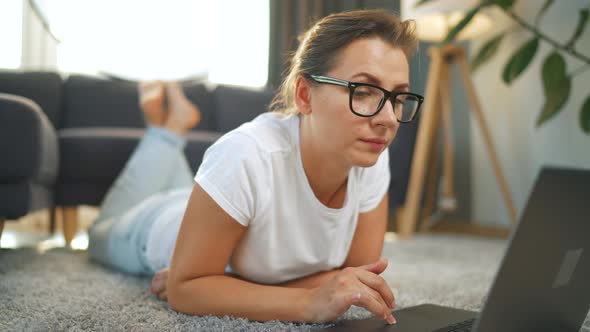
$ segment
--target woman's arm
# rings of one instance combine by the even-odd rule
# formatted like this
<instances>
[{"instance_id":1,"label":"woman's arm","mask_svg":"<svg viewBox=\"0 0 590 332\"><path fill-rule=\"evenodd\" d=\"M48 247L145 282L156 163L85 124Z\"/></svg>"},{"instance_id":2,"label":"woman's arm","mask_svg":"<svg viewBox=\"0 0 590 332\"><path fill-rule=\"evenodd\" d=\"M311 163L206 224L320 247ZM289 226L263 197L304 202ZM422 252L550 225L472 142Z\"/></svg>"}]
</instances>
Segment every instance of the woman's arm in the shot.
<instances>
[{"instance_id":1,"label":"woman's arm","mask_svg":"<svg viewBox=\"0 0 590 332\"><path fill-rule=\"evenodd\" d=\"M224 275L226 265L237 243L245 233L246 228L239 224L220 208L198 184L193 189L179 232L167 280L167 292L168 302L174 310L194 315L228 315L244 317L253 320L266 321L275 319L293 321L316 322L325 322L337 318L353 304L361 306L392 324L393 318L390 313L393 303L393 295L385 282L373 270L384 270L385 262L357 268L346 268L320 286L309 289L262 285Z\"/></svg>"},{"instance_id":2,"label":"woman's arm","mask_svg":"<svg viewBox=\"0 0 590 332\"><path fill-rule=\"evenodd\" d=\"M344 267L352 267L364 265L377 261L381 257L383 248L385 234L387 229L388 215L388 194L386 194L376 208L368 212L360 214L357 227L353 239L349 253L344 263Z\"/></svg>"},{"instance_id":3,"label":"woman's arm","mask_svg":"<svg viewBox=\"0 0 590 332\"><path fill-rule=\"evenodd\" d=\"M292 288L305 288L309 289L313 288L318 287L337 275L341 272L341 269L333 269L335 270L325 271L319 272L308 276L296 279L280 284L282 286Z\"/></svg>"},{"instance_id":4,"label":"woman's arm","mask_svg":"<svg viewBox=\"0 0 590 332\"><path fill-rule=\"evenodd\" d=\"M298 308L307 290L267 286L257 284L224 275L225 268L236 245L243 235L247 228L233 220L197 183L191 194L179 232L174 253L172 259L167 282L167 291L168 301L173 309L187 314L204 315L233 315L258 320L281 319L295 321L304 321L307 317L302 316L302 310Z\"/></svg>"}]
</instances>

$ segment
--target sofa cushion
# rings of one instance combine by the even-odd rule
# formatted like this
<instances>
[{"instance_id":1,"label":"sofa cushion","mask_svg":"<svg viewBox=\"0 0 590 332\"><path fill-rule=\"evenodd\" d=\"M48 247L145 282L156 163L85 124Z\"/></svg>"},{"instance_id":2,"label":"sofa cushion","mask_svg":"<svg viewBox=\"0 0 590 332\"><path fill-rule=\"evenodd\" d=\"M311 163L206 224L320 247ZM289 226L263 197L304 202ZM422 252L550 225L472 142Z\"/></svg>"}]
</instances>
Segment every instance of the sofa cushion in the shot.
<instances>
[{"instance_id":1,"label":"sofa cushion","mask_svg":"<svg viewBox=\"0 0 590 332\"><path fill-rule=\"evenodd\" d=\"M216 115L217 119L217 127L219 131L226 132L236 128L243 123L252 120L258 115L265 112L272 99L274 92L267 90L246 88L234 86L224 86L220 85L214 91L215 100L217 111Z\"/></svg>"},{"instance_id":2,"label":"sofa cushion","mask_svg":"<svg viewBox=\"0 0 590 332\"><path fill-rule=\"evenodd\" d=\"M196 172L201 164L206 150L218 139L224 134L220 132L208 131L200 131L196 132L194 131L190 132L186 135L187 140L187 144L184 150L188 162L194 174L196 175Z\"/></svg>"},{"instance_id":3,"label":"sofa cushion","mask_svg":"<svg viewBox=\"0 0 590 332\"><path fill-rule=\"evenodd\" d=\"M117 177L130 157L144 133L144 129L114 128L70 128L59 131L61 164L56 199L58 205L76 205L81 204L98 205L102 199L107 190ZM187 133L187 144L184 153L194 173L201 163L205 150L222 135L217 132L201 131ZM71 195L70 189L82 190L80 195Z\"/></svg>"},{"instance_id":4,"label":"sofa cushion","mask_svg":"<svg viewBox=\"0 0 590 332\"><path fill-rule=\"evenodd\" d=\"M111 185L111 183L101 183L97 184L93 183L85 183L80 182L76 183L57 183L55 190L55 206L76 206L81 205L100 206L107 192Z\"/></svg>"},{"instance_id":5,"label":"sofa cushion","mask_svg":"<svg viewBox=\"0 0 590 332\"><path fill-rule=\"evenodd\" d=\"M70 128L59 131L60 151L60 161L59 182L111 183L121 171L137 145L144 133L145 129L113 128ZM187 133L187 145L185 149L185 154L192 169L196 171L202 160L203 154L208 147L221 136L221 133L205 131Z\"/></svg>"},{"instance_id":6,"label":"sofa cushion","mask_svg":"<svg viewBox=\"0 0 590 332\"><path fill-rule=\"evenodd\" d=\"M90 127L117 127L140 128L145 127L145 122L138 101L137 82L104 78L84 75L72 75L64 82L64 106L63 128ZM203 83L188 81L182 84L188 99L200 107L202 115L201 122L194 130L215 130L214 107L213 99Z\"/></svg>"},{"instance_id":7,"label":"sofa cushion","mask_svg":"<svg viewBox=\"0 0 590 332\"><path fill-rule=\"evenodd\" d=\"M203 75L191 76L185 79L179 80L188 99L199 107L201 114L201 119L199 125L193 129L193 131L206 130L216 131L215 108L215 102L212 93L212 88L207 80L207 74ZM117 81L137 84L137 81L132 79L126 78L110 73L102 72L101 75L114 81Z\"/></svg>"},{"instance_id":8,"label":"sofa cushion","mask_svg":"<svg viewBox=\"0 0 590 332\"><path fill-rule=\"evenodd\" d=\"M40 72L8 71L2 70L0 73L0 92L22 96L30 99L37 103L41 108L55 128L59 128L61 120L62 98L63 93L61 76L54 72Z\"/></svg>"},{"instance_id":9,"label":"sofa cushion","mask_svg":"<svg viewBox=\"0 0 590 332\"><path fill-rule=\"evenodd\" d=\"M140 128L144 127L144 121L138 103L137 85L135 83L118 81L83 75L72 75L65 80L64 87L64 101L63 128L82 127L123 127Z\"/></svg>"}]
</instances>

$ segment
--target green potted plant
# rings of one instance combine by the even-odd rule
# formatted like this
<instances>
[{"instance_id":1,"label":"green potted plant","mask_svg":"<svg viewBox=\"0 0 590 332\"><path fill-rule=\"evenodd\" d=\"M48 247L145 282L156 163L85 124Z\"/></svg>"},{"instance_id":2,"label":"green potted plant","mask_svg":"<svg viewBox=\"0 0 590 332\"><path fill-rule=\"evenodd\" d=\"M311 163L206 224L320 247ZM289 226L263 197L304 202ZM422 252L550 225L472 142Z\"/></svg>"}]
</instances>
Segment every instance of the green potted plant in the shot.
<instances>
[{"instance_id":1,"label":"green potted plant","mask_svg":"<svg viewBox=\"0 0 590 332\"><path fill-rule=\"evenodd\" d=\"M506 84L510 84L525 71L528 66L535 57L540 43L545 42L553 46L553 50L545 56L541 69L542 81L545 101L536 121L536 127L541 126L561 112L569 97L573 78L590 68L590 56L583 54L576 50L576 42L584 35L584 31L589 18L590 2L587 7L580 10L575 29L570 39L564 42L558 41L553 39L543 32L540 26L541 19L547 10L554 4L555 0L546 0L538 11L534 23L528 23L513 10L513 6L516 0L482 0L474 7L451 29L442 43L445 44L455 40L458 33L465 28L477 13L491 6L497 6L517 23L518 28L499 33L487 40L477 52L471 61L471 68L473 72L495 55L500 45L507 34L514 32L518 29L525 29L532 33L532 37L516 49L504 66L502 73L502 79ZM590 135L590 94L580 106L579 115L579 126L584 133ZM582 66L569 72L563 54L566 54L583 62ZM419 6L435 0L421 0L415 6Z\"/></svg>"}]
</instances>

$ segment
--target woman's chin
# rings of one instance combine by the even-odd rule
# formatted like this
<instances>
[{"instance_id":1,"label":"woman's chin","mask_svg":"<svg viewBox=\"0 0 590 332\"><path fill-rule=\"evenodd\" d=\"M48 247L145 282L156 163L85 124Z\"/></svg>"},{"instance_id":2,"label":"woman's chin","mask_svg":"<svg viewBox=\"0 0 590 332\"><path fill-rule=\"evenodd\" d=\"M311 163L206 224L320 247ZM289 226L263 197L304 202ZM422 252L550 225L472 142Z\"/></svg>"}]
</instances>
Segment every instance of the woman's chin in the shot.
<instances>
[{"instance_id":1,"label":"woman's chin","mask_svg":"<svg viewBox=\"0 0 590 332\"><path fill-rule=\"evenodd\" d=\"M363 153L362 155L358 155L354 160L354 165L358 167L371 167L375 165L379 159L380 153Z\"/></svg>"}]
</instances>

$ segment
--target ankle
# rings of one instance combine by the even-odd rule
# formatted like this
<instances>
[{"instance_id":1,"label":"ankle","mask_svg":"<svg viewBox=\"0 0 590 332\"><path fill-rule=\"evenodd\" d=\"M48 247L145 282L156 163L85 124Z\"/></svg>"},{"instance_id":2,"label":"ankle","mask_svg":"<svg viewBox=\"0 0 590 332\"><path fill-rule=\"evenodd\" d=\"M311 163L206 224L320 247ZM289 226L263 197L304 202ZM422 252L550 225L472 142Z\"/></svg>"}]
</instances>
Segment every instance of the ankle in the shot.
<instances>
[{"instance_id":1,"label":"ankle","mask_svg":"<svg viewBox=\"0 0 590 332\"><path fill-rule=\"evenodd\" d=\"M189 130L189 129L173 124L167 122L161 127L172 132L179 136L184 136Z\"/></svg>"},{"instance_id":2,"label":"ankle","mask_svg":"<svg viewBox=\"0 0 590 332\"><path fill-rule=\"evenodd\" d=\"M145 136L154 136L159 138L159 140L164 141L175 148L182 151L186 147L187 141L185 136L164 127L150 127L146 132Z\"/></svg>"}]
</instances>

